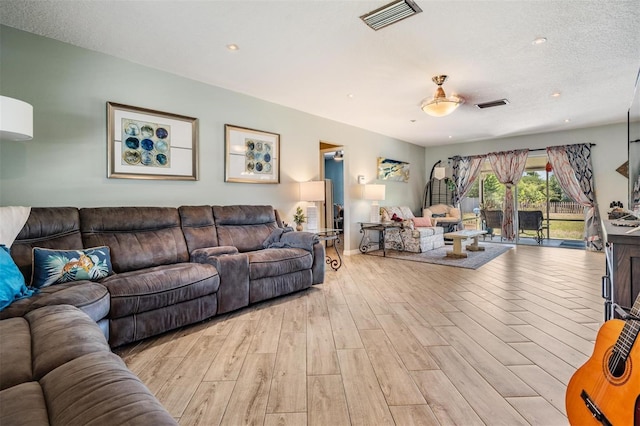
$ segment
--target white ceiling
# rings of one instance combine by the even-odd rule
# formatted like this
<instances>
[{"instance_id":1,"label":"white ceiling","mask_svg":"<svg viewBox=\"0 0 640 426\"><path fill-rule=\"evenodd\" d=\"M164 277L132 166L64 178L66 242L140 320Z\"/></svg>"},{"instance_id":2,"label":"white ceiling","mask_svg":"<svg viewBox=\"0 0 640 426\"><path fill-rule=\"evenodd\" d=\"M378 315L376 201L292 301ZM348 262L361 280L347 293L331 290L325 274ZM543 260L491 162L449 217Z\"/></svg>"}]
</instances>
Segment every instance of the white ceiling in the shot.
<instances>
[{"instance_id":1,"label":"white ceiling","mask_svg":"<svg viewBox=\"0 0 640 426\"><path fill-rule=\"evenodd\" d=\"M358 17L389 2L381 1L304 0L266 1L1 1L0 23L228 89L420 145L427 146L586 127L625 121L640 66L640 1L605 0L509 1L416 1L423 12L379 31L368 28ZM428 116L418 108L423 97L432 97L436 87L430 78L437 74L449 74L444 92L463 96L467 102L451 115L440 119ZM479 111L473 104L507 97L510 105ZM547 42L536 46L531 42L538 37L547 37ZM235 42L241 49L232 53L225 46ZM561 97L550 96L559 90Z\"/></svg>"}]
</instances>

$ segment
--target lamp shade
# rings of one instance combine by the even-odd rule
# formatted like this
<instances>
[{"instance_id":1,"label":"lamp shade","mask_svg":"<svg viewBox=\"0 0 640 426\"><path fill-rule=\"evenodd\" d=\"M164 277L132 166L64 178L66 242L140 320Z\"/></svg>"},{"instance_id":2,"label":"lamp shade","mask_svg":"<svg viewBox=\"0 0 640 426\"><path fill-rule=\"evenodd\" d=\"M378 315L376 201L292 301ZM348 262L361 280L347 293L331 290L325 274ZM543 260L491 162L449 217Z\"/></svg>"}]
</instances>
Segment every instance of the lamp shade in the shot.
<instances>
[{"instance_id":1,"label":"lamp shade","mask_svg":"<svg viewBox=\"0 0 640 426\"><path fill-rule=\"evenodd\" d=\"M380 201L385 199L385 185L375 184L368 184L364 186L363 197L365 200Z\"/></svg>"},{"instance_id":2,"label":"lamp shade","mask_svg":"<svg viewBox=\"0 0 640 426\"><path fill-rule=\"evenodd\" d=\"M7 140L29 140L33 138L33 107L29 104L19 100L4 96L0 96L0 139Z\"/></svg>"},{"instance_id":3,"label":"lamp shade","mask_svg":"<svg viewBox=\"0 0 640 426\"><path fill-rule=\"evenodd\" d=\"M442 117L448 115L454 111L462 102L459 100L452 98L447 99L434 99L430 101L427 101L422 104L422 110L429 115L436 117Z\"/></svg>"},{"instance_id":4,"label":"lamp shade","mask_svg":"<svg viewBox=\"0 0 640 426\"><path fill-rule=\"evenodd\" d=\"M324 181L310 181L306 182L300 182L300 201L308 201L312 202L319 201L323 201L325 193L325 185Z\"/></svg>"}]
</instances>

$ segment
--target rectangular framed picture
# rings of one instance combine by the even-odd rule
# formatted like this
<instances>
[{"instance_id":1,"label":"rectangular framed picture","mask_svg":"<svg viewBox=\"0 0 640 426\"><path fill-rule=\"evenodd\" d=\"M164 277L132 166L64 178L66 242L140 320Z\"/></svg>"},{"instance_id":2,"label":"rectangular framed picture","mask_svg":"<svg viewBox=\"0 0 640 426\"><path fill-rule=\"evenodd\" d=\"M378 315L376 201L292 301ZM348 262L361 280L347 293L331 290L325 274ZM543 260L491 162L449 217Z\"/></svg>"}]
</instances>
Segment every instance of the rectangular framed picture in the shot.
<instances>
[{"instance_id":1,"label":"rectangular framed picture","mask_svg":"<svg viewBox=\"0 0 640 426\"><path fill-rule=\"evenodd\" d=\"M280 134L262 131L225 124L225 182L255 183L272 183L276 184L280 182L279 161Z\"/></svg>"},{"instance_id":2,"label":"rectangular framed picture","mask_svg":"<svg viewBox=\"0 0 640 426\"><path fill-rule=\"evenodd\" d=\"M379 180L383 180L407 182L409 181L409 163L381 157L378 157L377 162L377 169L378 173L377 177Z\"/></svg>"},{"instance_id":3,"label":"rectangular framed picture","mask_svg":"<svg viewBox=\"0 0 640 426\"><path fill-rule=\"evenodd\" d=\"M198 119L190 117L131 106L107 102L108 126L108 178L187 180L197 180L197 171Z\"/></svg>"}]
</instances>

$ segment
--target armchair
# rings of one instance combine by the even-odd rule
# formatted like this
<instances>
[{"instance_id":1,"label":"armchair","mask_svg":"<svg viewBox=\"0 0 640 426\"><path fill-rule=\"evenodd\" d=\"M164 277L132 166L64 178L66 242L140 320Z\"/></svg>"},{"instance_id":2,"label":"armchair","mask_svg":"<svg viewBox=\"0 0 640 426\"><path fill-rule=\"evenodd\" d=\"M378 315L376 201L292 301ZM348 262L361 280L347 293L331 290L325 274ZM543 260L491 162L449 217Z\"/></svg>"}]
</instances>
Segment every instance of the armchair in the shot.
<instances>
[{"instance_id":1,"label":"armchair","mask_svg":"<svg viewBox=\"0 0 640 426\"><path fill-rule=\"evenodd\" d=\"M423 217L430 217L434 226L443 227L445 232L451 232L463 229L462 220L460 209L444 204L436 204L424 209L423 210Z\"/></svg>"}]
</instances>

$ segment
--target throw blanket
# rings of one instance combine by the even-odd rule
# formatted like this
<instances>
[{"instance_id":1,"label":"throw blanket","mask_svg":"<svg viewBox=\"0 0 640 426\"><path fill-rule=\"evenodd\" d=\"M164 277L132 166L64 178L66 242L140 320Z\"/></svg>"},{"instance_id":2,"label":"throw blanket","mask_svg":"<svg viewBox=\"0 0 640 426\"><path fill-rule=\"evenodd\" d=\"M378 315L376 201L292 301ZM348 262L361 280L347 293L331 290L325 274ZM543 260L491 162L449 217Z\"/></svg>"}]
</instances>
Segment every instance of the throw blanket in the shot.
<instances>
[{"instance_id":1,"label":"throw blanket","mask_svg":"<svg viewBox=\"0 0 640 426\"><path fill-rule=\"evenodd\" d=\"M29 217L31 208L30 207L14 206L10 206L8 207L0 207L0 244L4 244L6 247L10 248L12 244Z\"/></svg>"},{"instance_id":2,"label":"throw blanket","mask_svg":"<svg viewBox=\"0 0 640 426\"><path fill-rule=\"evenodd\" d=\"M263 246L265 248L300 248L313 253L313 247L315 243L319 242L318 236L316 234L308 232L291 232L294 230L290 227L278 228L274 229L268 238L264 241Z\"/></svg>"}]
</instances>

